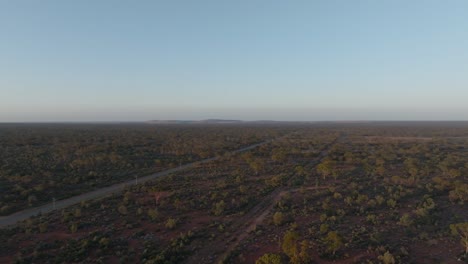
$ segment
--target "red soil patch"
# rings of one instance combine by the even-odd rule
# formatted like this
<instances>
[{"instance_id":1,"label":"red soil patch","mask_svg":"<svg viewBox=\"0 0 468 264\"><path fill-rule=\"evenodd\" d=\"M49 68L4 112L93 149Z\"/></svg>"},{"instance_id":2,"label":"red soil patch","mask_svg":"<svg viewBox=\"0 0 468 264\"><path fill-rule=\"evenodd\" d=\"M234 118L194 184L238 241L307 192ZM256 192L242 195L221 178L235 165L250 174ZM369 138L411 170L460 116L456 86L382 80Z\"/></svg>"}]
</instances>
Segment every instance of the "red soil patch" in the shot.
<instances>
[{"instance_id":1,"label":"red soil patch","mask_svg":"<svg viewBox=\"0 0 468 264\"><path fill-rule=\"evenodd\" d=\"M373 136L366 136L363 138L371 142L388 141L430 141L434 139L431 137L391 137Z\"/></svg>"},{"instance_id":2,"label":"red soil patch","mask_svg":"<svg viewBox=\"0 0 468 264\"><path fill-rule=\"evenodd\" d=\"M412 244L410 248L410 255L417 256L417 258L413 259L413 263L420 264L431 264L442 263L451 264L462 263L456 259L457 257L463 250L462 246L458 243L446 240L437 240L435 245L430 245L426 242L418 241Z\"/></svg>"},{"instance_id":3,"label":"red soil patch","mask_svg":"<svg viewBox=\"0 0 468 264\"><path fill-rule=\"evenodd\" d=\"M37 234L35 235L37 240L44 241L45 241L64 240L69 238L76 237L77 235L77 233L73 234L69 234L64 232L47 232L49 233Z\"/></svg>"}]
</instances>

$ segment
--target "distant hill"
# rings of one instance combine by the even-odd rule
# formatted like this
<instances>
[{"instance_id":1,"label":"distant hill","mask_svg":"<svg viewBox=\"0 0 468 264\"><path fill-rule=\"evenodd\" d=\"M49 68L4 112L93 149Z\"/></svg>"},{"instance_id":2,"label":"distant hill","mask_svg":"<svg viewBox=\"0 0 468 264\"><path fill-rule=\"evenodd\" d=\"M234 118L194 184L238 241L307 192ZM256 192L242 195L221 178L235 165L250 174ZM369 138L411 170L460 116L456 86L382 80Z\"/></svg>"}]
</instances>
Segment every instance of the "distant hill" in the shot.
<instances>
[{"instance_id":1,"label":"distant hill","mask_svg":"<svg viewBox=\"0 0 468 264\"><path fill-rule=\"evenodd\" d=\"M151 120L146 122L146 123L153 124L227 124L238 123L242 123L245 121L239 120L234 120L214 119L208 119L204 120Z\"/></svg>"},{"instance_id":2,"label":"distant hill","mask_svg":"<svg viewBox=\"0 0 468 264\"><path fill-rule=\"evenodd\" d=\"M145 122L145 123L152 124L286 124L309 123L314 123L316 122L296 121L285 121L263 120L245 121L241 120L219 119L206 119L204 120L150 120Z\"/></svg>"},{"instance_id":3,"label":"distant hill","mask_svg":"<svg viewBox=\"0 0 468 264\"><path fill-rule=\"evenodd\" d=\"M201 120L197 122L200 123L214 123L212 124L221 123L241 123L245 121L239 120L232 120L216 119L207 119L205 120Z\"/></svg>"}]
</instances>

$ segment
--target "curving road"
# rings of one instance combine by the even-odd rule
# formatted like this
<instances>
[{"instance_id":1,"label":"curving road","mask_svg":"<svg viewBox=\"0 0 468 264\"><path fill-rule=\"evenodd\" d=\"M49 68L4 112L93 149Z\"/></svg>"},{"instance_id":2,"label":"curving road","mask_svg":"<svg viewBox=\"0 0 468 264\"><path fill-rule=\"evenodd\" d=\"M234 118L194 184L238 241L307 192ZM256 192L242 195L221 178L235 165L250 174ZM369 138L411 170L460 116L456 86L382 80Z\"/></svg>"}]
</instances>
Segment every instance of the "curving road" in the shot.
<instances>
[{"instance_id":1,"label":"curving road","mask_svg":"<svg viewBox=\"0 0 468 264\"><path fill-rule=\"evenodd\" d=\"M2 228L14 225L18 222L33 216L50 212L54 210L62 209L81 202L104 197L114 193L120 192L128 186L137 184L133 179L122 183L116 184L93 191L61 200L55 201L55 209L53 203L49 203L38 207L31 208L17 212L7 216L0 217L0 228ZM199 164L205 163L219 159L219 157L212 157L196 162L185 164L181 166L138 178L138 185L139 184L176 172L191 168ZM229 152L233 154L250 150L260 146L271 142L271 140L255 144L233 151Z\"/></svg>"}]
</instances>

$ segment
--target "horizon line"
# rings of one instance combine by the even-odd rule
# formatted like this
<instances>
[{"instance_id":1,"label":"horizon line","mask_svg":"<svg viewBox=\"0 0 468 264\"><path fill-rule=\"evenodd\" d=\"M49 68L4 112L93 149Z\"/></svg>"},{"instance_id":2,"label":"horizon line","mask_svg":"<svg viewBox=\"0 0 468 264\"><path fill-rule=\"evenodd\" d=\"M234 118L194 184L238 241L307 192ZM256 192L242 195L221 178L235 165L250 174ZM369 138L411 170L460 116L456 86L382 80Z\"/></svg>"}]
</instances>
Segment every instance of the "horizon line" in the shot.
<instances>
[{"instance_id":1,"label":"horizon line","mask_svg":"<svg viewBox=\"0 0 468 264\"><path fill-rule=\"evenodd\" d=\"M269 122L282 123L360 123L383 122L400 122L404 123L413 122L468 122L468 119L463 120L459 119L416 119L412 120L390 119L384 119L380 120L376 119L336 120L261 120L263 119L255 120L229 119L162 119L133 121L129 120L111 120L93 121L89 120L73 121L0 121L0 124L108 124L127 123L148 124L152 125L165 124L216 124L253 123Z\"/></svg>"}]
</instances>

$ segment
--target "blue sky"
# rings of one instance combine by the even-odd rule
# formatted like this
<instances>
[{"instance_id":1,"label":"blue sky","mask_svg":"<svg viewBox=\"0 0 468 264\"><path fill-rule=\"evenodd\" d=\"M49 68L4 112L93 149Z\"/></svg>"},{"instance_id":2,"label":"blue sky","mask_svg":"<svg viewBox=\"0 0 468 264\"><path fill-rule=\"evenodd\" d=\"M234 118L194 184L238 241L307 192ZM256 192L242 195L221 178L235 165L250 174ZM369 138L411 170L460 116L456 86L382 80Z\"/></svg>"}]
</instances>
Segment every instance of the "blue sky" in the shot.
<instances>
[{"instance_id":1,"label":"blue sky","mask_svg":"<svg viewBox=\"0 0 468 264\"><path fill-rule=\"evenodd\" d=\"M468 2L463 0L426 1L356 1L335 0L313 1L214 1L180 1L30 0L0 1L0 122L21 121L134 121L152 119L197 119L214 118L300 120L468 120Z\"/></svg>"}]
</instances>

